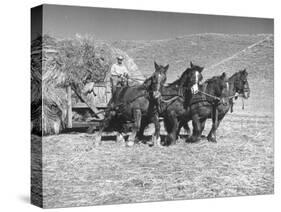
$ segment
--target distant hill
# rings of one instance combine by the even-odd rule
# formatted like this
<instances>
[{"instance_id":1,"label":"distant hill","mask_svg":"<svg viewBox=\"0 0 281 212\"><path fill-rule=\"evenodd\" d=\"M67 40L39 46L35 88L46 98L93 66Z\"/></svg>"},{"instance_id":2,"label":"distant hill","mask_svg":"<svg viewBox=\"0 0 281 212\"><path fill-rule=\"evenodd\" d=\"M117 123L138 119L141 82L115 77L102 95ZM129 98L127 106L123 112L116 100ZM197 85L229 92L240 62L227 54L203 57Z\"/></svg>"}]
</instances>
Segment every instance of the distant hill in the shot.
<instances>
[{"instance_id":1,"label":"distant hill","mask_svg":"<svg viewBox=\"0 0 281 212\"><path fill-rule=\"evenodd\" d=\"M226 72L230 76L237 71L246 68L249 74L248 79L251 91L251 97L247 101L247 111L244 112L248 113L250 111L252 113L256 113L260 115L265 114L269 115L273 115L274 107L274 39L272 35L269 35L267 38L260 41L231 56L231 57L226 58L217 64L205 70L204 73L205 79L215 74ZM239 110L242 107L238 107Z\"/></svg>"},{"instance_id":2,"label":"distant hill","mask_svg":"<svg viewBox=\"0 0 281 212\"><path fill-rule=\"evenodd\" d=\"M246 68L249 73L249 82L251 90L251 97L247 102L247 108L246 113L252 112L262 114L273 114L274 92L274 38L272 34L249 35L206 34L199 34L179 37L174 39L147 41L114 41L110 42L113 46L124 50L129 56L133 58L139 68L147 77L154 71L153 62L155 60L163 65L169 63L170 67L168 71L168 82L175 80L186 68L191 60L196 64L204 66L204 79L225 72L230 76L237 71ZM236 108L242 113L240 105L238 101Z\"/></svg>"},{"instance_id":3,"label":"distant hill","mask_svg":"<svg viewBox=\"0 0 281 212\"><path fill-rule=\"evenodd\" d=\"M210 75L210 73L220 73L224 71L230 74L242 69L246 68L250 74L249 77L250 79L273 80L274 60L274 43L273 36L271 35L266 38L260 41L231 56L231 57L227 58L215 65L211 67L206 69L206 76Z\"/></svg>"},{"instance_id":4,"label":"distant hill","mask_svg":"<svg viewBox=\"0 0 281 212\"><path fill-rule=\"evenodd\" d=\"M208 34L198 34L179 37L172 39L145 41L112 41L110 42L112 46L119 48L123 50L132 57L139 68L145 75L150 75L154 69L153 64L154 60L162 64L170 64L168 79L171 81L181 74L189 64L189 60L197 64L207 68L219 62L224 59L229 57L255 43L266 38L271 35L266 34L254 35L235 35L206 33Z\"/></svg>"}]
</instances>

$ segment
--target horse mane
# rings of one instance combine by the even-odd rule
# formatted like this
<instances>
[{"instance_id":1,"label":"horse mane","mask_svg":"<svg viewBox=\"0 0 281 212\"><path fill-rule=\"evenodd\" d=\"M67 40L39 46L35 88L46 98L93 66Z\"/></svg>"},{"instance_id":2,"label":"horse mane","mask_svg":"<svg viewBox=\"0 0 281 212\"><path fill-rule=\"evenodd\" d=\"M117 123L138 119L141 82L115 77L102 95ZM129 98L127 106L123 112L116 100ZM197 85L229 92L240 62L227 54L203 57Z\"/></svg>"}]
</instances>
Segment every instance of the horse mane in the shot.
<instances>
[{"instance_id":1,"label":"horse mane","mask_svg":"<svg viewBox=\"0 0 281 212\"><path fill-rule=\"evenodd\" d=\"M153 75L145 79L143 83L142 84L142 85L146 84L150 79L151 81L151 79Z\"/></svg>"},{"instance_id":2,"label":"horse mane","mask_svg":"<svg viewBox=\"0 0 281 212\"><path fill-rule=\"evenodd\" d=\"M229 83L234 83L235 79L236 81L237 75L238 77L241 72L242 71L240 71L235 72L230 78L229 76Z\"/></svg>"},{"instance_id":3,"label":"horse mane","mask_svg":"<svg viewBox=\"0 0 281 212\"><path fill-rule=\"evenodd\" d=\"M208 79L203 83L208 83L206 84L211 83L212 83L221 78L219 77L221 76L213 76L213 77Z\"/></svg>"},{"instance_id":4,"label":"horse mane","mask_svg":"<svg viewBox=\"0 0 281 212\"><path fill-rule=\"evenodd\" d=\"M182 80L182 79L184 76L186 72L192 70L189 68L187 68L178 79L177 78L174 82L168 83L167 87L172 86L174 86L179 85Z\"/></svg>"},{"instance_id":5,"label":"horse mane","mask_svg":"<svg viewBox=\"0 0 281 212\"><path fill-rule=\"evenodd\" d=\"M145 86L148 81L151 80L151 79L153 75L149 77L144 80L144 82L138 85L133 86L136 87L137 87L138 90L141 90L146 88L146 86Z\"/></svg>"},{"instance_id":6,"label":"horse mane","mask_svg":"<svg viewBox=\"0 0 281 212\"><path fill-rule=\"evenodd\" d=\"M241 72L239 71L235 72L229 79L230 80L235 79L233 78L237 77L237 75Z\"/></svg>"}]
</instances>

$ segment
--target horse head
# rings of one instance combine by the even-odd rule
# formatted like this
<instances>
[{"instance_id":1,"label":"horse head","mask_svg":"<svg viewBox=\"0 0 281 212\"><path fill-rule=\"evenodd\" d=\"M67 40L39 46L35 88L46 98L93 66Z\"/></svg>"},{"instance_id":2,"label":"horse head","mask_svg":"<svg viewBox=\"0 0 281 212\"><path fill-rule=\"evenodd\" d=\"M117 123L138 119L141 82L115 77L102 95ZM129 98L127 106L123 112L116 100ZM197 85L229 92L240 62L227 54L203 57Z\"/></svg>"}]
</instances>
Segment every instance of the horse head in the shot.
<instances>
[{"instance_id":1,"label":"horse head","mask_svg":"<svg viewBox=\"0 0 281 212\"><path fill-rule=\"evenodd\" d=\"M215 76L207 80L206 81L207 85L206 90L212 95L218 97L225 97L228 95L229 91L228 77L227 76L225 72L224 72L219 76Z\"/></svg>"},{"instance_id":2,"label":"horse head","mask_svg":"<svg viewBox=\"0 0 281 212\"><path fill-rule=\"evenodd\" d=\"M169 65L164 66L160 65L159 65L155 62L154 61L155 70L151 77L148 78L144 83L144 85L147 89L149 93L151 93L153 98L155 99L159 99L161 95L161 91L163 86L166 81L167 77L166 76Z\"/></svg>"},{"instance_id":3,"label":"horse head","mask_svg":"<svg viewBox=\"0 0 281 212\"><path fill-rule=\"evenodd\" d=\"M194 94L198 92L198 86L201 82L203 78L202 72L204 68L205 67L203 67L196 65L194 65L191 61L190 64L190 68L187 68L182 75L180 79L181 81L180 86L184 87L188 90L191 90L191 93Z\"/></svg>"},{"instance_id":4,"label":"horse head","mask_svg":"<svg viewBox=\"0 0 281 212\"><path fill-rule=\"evenodd\" d=\"M234 91L238 93L239 94L241 94L243 98L248 99L250 96L250 89L249 84L247 79L248 73L246 70L247 69L245 69L236 73L236 75L234 83Z\"/></svg>"}]
</instances>

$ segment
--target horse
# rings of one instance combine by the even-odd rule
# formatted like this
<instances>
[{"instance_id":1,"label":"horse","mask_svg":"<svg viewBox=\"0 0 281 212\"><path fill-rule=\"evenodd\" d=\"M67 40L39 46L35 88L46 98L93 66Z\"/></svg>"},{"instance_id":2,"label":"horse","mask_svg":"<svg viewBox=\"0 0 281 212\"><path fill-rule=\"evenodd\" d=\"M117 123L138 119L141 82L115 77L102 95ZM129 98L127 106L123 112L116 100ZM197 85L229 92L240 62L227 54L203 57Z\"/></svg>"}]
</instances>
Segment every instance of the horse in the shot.
<instances>
[{"instance_id":1,"label":"horse","mask_svg":"<svg viewBox=\"0 0 281 212\"><path fill-rule=\"evenodd\" d=\"M240 96L245 99L248 99L250 96L250 91L249 84L247 78L248 74L246 69L234 73L226 82L226 89L221 96L223 96L223 101L218 101L216 106L210 104L201 102L193 105L191 105L190 113L193 114L193 128L194 126L193 136L189 141L193 142L198 140L201 136L204 129L206 120L209 118L213 118L213 124L211 129L206 139L211 142L217 142L216 137L216 131L220 124L223 119L229 110L233 111L233 103L234 105L233 99L237 99L239 95ZM187 123L185 120L185 128L189 129ZM209 90L208 88L205 90Z\"/></svg>"},{"instance_id":2,"label":"horse","mask_svg":"<svg viewBox=\"0 0 281 212\"><path fill-rule=\"evenodd\" d=\"M160 110L159 115L164 118L165 127L168 133L166 139L166 143L174 143L176 139L177 130L178 126L178 122L185 116L186 111L185 106L189 104L187 99L185 97L186 94L190 92L195 92L198 84L203 78L201 73L204 68L193 64L194 63L190 62L190 68L187 68L182 74L180 78L166 86L163 87L162 92L162 97L160 101ZM146 126L148 125L149 121L143 118L142 120L141 128L137 136L139 139L143 139L143 133Z\"/></svg>"},{"instance_id":3,"label":"horse","mask_svg":"<svg viewBox=\"0 0 281 212\"><path fill-rule=\"evenodd\" d=\"M116 90L108 104L108 109L106 113L100 129L96 137L95 141L95 145L99 145L101 142L101 136L103 131L115 130L118 132L117 137L117 141L122 141L127 146L133 146L136 141L136 135L140 128L142 118L144 116L154 123L156 128L155 133L153 137L153 143L159 141L160 133L160 125L158 119L157 113L158 109L158 100L161 96L161 90L163 86L166 81L166 75L169 65L163 66L158 64L154 61L155 71L150 78L145 80L143 84L130 87L128 86L122 87ZM124 125L128 122L133 122L132 132L129 137L127 143L125 142L121 133L124 131Z\"/></svg>"},{"instance_id":4,"label":"horse","mask_svg":"<svg viewBox=\"0 0 281 212\"><path fill-rule=\"evenodd\" d=\"M217 117L218 113L217 108L219 104L225 104L226 100L225 99L227 95L228 89L229 87L227 81L228 80L225 72L219 76L212 77L212 78L205 81L200 87L198 93L191 98L188 113L189 113L189 117L192 121L193 127L193 131L192 135L187 140L187 142L196 142L200 140L203 129L204 129L205 123L208 118L212 118L212 128L208 137L208 141L215 141L216 137L216 131L218 123L218 119Z\"/></svg>"}]
</instances>

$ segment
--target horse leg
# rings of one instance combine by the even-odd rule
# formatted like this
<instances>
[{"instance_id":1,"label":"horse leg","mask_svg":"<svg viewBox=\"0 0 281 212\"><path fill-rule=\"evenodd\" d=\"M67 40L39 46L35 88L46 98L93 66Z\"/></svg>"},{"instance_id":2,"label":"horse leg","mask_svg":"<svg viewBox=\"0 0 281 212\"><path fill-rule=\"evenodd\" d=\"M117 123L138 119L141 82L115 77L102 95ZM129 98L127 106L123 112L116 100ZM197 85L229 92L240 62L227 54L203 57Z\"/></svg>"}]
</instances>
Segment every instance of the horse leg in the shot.
<instances>
[{"instance_id":1,"label":"horse leg","mask_svg":"<svg viewBox=\"0 0 281 212\"><path fill-rule=\"evenodd\" d=\"M109 126L110 122L112 119L112 117L116 114L113 112L111 112L107 114L102 122L99 130L95 136L94 144L95 146L99 146L101 143L102 134L104 130L105 129Z\"/></svg>"},{"instance_id":2,"label":"horse leg","mask_svg":"<svg viewBox=\"0 0 281 212\"><path fill-rule=\"evenodd\" d=\"M218 127L218 112L216 107L214 106L212 113L212 127L207 137L208 141L213 142L217 142L216 137L216 130Z\"/></svg>"},{"instance_id":3,"label":"horse leg","mask_svg":"<svg viewBox=\"0 0 281 212\"><path fill-rule=\"evenodd\" d=\"M105 128L103 125L99 130L95 136L94 141L94 145L97 146L101 145L102 134Z\"/></svg>"},{"instance_id":4,"label":"horse leg","mask_svg":"<svg viewBox=\"0 0 281 212\"><path fill-rule=\"evenodd\" d=\"M166 146L170 145L170 143L167 143L168 139L167 138L170 133L171 133L171 128L172 130L171 126L171 122L168 116L165 116L164 119L164 127L167 133L167 135L164 141L163 145Z\"/></svg>"},{"instance_id":5,"label":"horse leg","mask_svg":"<svg viewBox=\"0 0 281 212\"><path fill-rule=\"evenodd\" d=\"M153 145L161 146L160 130L160 125L159 118L158 114L155 114L152 119L153 122L155 126L155 131L153 137L152 136Z\"/></svg>"},{"instance_id":6,"label":"horse leg","mask_svg":"<svg viewBox=\"0 0 281 212\"><path fill-rule=\"evenodd\" d=\"M133 146L135 142L136 135L140 128L141 124L141 110L139 109L137 109L133 111L133 118L134 122L132 132L129 137L128 140L127 145L129 146Z\"/></svg>"},{"instance_id":7,"label":"horse leg","mask_svg":"<svg viewBox=\"0 0 281 212\"><path fill-rule=\"evenodd\" d=\"M185 120L182 120L179 122L179 126L177 132L177 138L179 138L181 129L183 127L186 132L186 133L188 136L192 133L190 133L190 129L188 123L189 122Z\"/></svg>"},{"instance_id":8,"label":"horse leg","mask_svg":"<svg viewBox=\"0 0 281 212\"><path fill-rule=\"evenodd\" d=\"M87 133L90 134L92 134L94 132L95 128L95 126L94 125L90 126L87 130Z\"/></svg>"},{"instance_id":9,"label":"horse leg","mask_svg":"<svg viewBox=\"0 0 281 212\"><path fill-rule=\"evenodd\" d=\"M188 121L184 122L184 125L183 126L188 136L189 135L191 134L191 131L188 124Z\"/></svg>"},{"instance_id":10,"label":"horse leg","mask_svg":"<svg viewBox=\"0 0 281 212\"><path fill-rule=\"evenodd\" d=\"M200 135L201 139L202 137L206 137L202 135L203 129L204 131L206 120L208 119L202 119L201 122L201 130Z\"/></svg>"},{"instance_id":11,"label":"horse leg","mask_svg":"<svg viewBox=\"0 0 281 212\"><path fill-rule=\"evenodd\" d=\"M166 138L166 142L164 143L170 144L174 144L176 141L178 133L179 125L179 121L178 121L176 113L173 111L169 113L168 116L169 132L167 129L167 133L168 133Z\"/></svg>"},{"instance_id":12,"label":"horse leg","mask_svg":"<svg viewBox=\"0 0 281 212\"><path fill-rule=\"evenodd\" d=\"M126 143L123 135L122 132L117 132L116 139L116 143L119 143L123 146L125 146Z\"/></svg>"},{"instance_id":13,"label":"horse leg","mask_svg":"<svg viewBox=\"0 0 281 212\"><path fill-rule=\"evenodd\" d=\"M141 125L139 131L137 132L136 139L138 143L139 141L144 139L144 131L147 126L149 122L147 118L142 118L141 121Z\"/></svg>"},{"instance_id":14,"label":"horse leg","mask_svg":"<svg viewBox=\"0 0 281 212\"><path fill-rule=\"evenodd\" d=\"M209 133L207 137L208 141L213 142L217 142L216 139L216 131L218 128L225 115L224 113L217 121L217 123L215 126L214 122L210 132Z\"/></svg>"},{"instance_id":15,"label":"horse leg","mask_svg":"<svg viewBox=\"0 0 281 212\"><path fill-rule=\"evenodd\" d=\"M196 142L200 140L201 124L200 119L198 114L196 114L192 116L192 118L193 132L192 136L187 139L187 142Z\"/></svg>"},{"instance_id":16,"label":"horse leg","mask_svg":"<svg viewBox=\"0 0 281 212\"><path fill-rule=\"evenodd\" d=\"M184 125L184 121L180 121L179 124L177 132L177 140L179 138L181 129Z\"/></svg>"}]
</instances>

